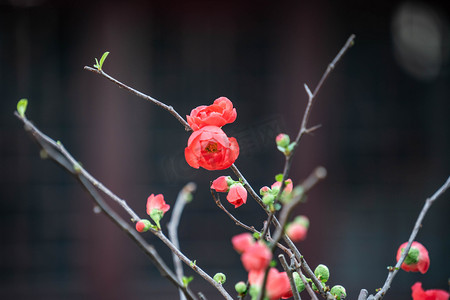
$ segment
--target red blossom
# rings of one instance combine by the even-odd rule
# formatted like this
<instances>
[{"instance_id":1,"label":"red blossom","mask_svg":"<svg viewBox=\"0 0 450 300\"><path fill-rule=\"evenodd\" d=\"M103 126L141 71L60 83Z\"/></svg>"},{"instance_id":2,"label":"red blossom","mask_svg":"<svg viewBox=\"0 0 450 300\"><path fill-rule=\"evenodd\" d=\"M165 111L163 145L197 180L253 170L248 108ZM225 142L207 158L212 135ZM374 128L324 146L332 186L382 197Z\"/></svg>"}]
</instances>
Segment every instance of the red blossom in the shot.
<instances>
[{"instance_id":1,"label":"red blossom","mask_svg":"<svg viewBox=\"0 0 450 300\"><path fill-rule=\"evenodd\" d=\"M241 256L241 260L245 268L248 272L252 271L256 271L265 270L269 264L272 258L272 254L268 247L262 242L256 242L256 243L247 248Z\"/></svg>"},{"instance_id":2,"label":"red blossom","mask_svg":"<svg viewBox=\"0 0 450 300\"><path fill-rule=\"evenodd\" d=\"M155 196L156 195L152 194L148 197L147 204L147 214L151 216L151 212L155 209L161 210L163 213L163 214L167 212L170 208L170 205L166 204L164 200L164 198L162 194L159 194Z\"/></svg>"},{"instance_id":3,"label":"red blossom","mask_svg":"<svg viewBox=\"0 0 450 300\"><path fill-rule=\"evenodd\" d=\"M236 160L239 154L239 147L235 137L228 138L226 134L218 127L214 126L206 126L193 132L189 138L188 145L185 149L185 158L188 164L194 168L202 167L208 170L221 170L230 167Z\"/></svg>"},{"instance_id":4,"label":"red blossom","mask_svg":"<svg viewBox=\"0 0 450 300\"><path fill-rule=\"evenodd\" d=\"M421 282L416 282L411 288L412 292L412 296L413 300L448 300L450 296L450 295L447 291L443 290L435 289L423 291L422 284Z\"/></svg>"},{"instance_id":5,"label":"red blossom","mask_svg":"<svg viewBox=\"0 0 450 300\"><path fill-rule=\"evenodd\" d=\"M243 233L233 236L231 240L233 247L236 251L240 253L244 252L244 251L255 243L253 236L250 233L246 232L248 233Z\"/></svg>"},{"instance_id":6,"label":"red blossom","mask_svg":"<svg viewBox=\"0 0 450 300\"><path fill-rule=\"evenodd\" d=\"M237 116L236 110L233 106L232 102L228 98L224 97L219 97L221 98L216 99L212 105L207 106L203 105L196 108L192 110L189 116L187 116L187 121L191 128L195 131L200 129L206 126L214 126L221 127L226 124L234 122Z\"/></svg>"},{"instance_id":7,"label":"red blossom","mask_svg":"<svg viewBox=\"0 0 450 300\"><path fill-rule=\"evenodd\" d=\"M234 205L235 207L236 208L246 203L247 199L247 190L239 183L232 185L226 197L229 203Z\"/></svg>"},{"instance_id":8,"label":"red blossom","mask_svg":"<svg viewBox=\"0 0 450 300\"><path fill-rule=\"evenodd\" d=\"M414 241L411 246L409 253L404 262L402 263L401 268L406 271L411 272L421 272L422 274L426 273L430 265L430 261L427 249L423 245L418 242ZM396 259L399 260L402 254L404 248L408 245L407 241L400 246L398 250ZM413 252L418 252L418 255L409 260L410 255L412 257Z\"/></svg>"},{"instance_id":9,"label":"red blossom","mask_svg":"<svg viewBox=\"0 0 450 300\"><path fill-rule=\"evenodd\" d=\"M218 192L227 192L229 188L227 178L230 176L221 176L214 180L211 186L211 189L213 189L217 191Z\"/></svg>"},{"instance_id":10,"label":"red blossom","mask_svg":"<svg viewBox=\"0 0 450 300\"><path fill-rule=\"evenodd\" d=\"M293 296L288 277L286 272L280 272L274 268L270 268L268 275L266 286L266 295L270 300L281 299L279 298L285 299L289 298ZM251 285L261 286L264 278L265 270L259 271L250 271L248 275L248 280Z\"/></svg>"},{"instance_id":11,"label":"red blossom","mask_svg":"<svg viewBox=\"0 0 450 300\"><path fill-rule=\"evenodd\" d=\"M286 233L291 240L295 242L302 241L305 239L307 234L308 228L303 225L303 224L292 222L286 227Z\"/></svg>"}]
</instances>

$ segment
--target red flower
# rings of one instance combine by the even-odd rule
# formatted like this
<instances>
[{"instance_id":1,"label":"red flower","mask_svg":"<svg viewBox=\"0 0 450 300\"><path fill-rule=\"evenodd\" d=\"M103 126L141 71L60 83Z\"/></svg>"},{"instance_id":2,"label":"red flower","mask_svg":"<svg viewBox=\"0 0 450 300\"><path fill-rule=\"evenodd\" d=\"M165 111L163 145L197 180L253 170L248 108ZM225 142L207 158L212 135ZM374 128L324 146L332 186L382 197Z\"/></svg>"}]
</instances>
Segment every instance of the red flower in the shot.
<instances>
[{"instance_id":1,"label":"red flower","mask_svg":"<svg viewBox=\"0 0 450 300\"><path fill-rule=\"evenodd\" d=\"M266 295L270 300L281 299L279 298L285 299L289 298L293 296L288 277L286 272L280 272L274 268L270 268L268 275L266 286ZM264 278L264 270L260 271L250 271L248 276L248 280L251 285L261 286Z\"/></svg>"},{"instance_id":2,"label":"red flower","mask_svg":"<svg viewBox=\"0 0 450 300\"><path fill-rule=\"evenodd\" d=\"M412 296L413 300L448 300L450 296L450 295L447 291L435 289L423 291L422 284L421 282L417 282L411 287L412 291Z\"/></svg>"},{"instance_id":3,"label":"red flower","mask_svg":"<svg viewBox=\"0 0 450 300\"><path fill-rule=\"evenodd\" d=\"M286 227L286 233L291 240L295 242L302 241L305 239L307 234L308 228L303 225L298 223L292 222Z\"/></svg>"},{"instance_id":4,"label":"red flower","mask_svg":"<svg viewBox=\"0 0 450 300\"><path fill-rule=\"evenodd\" d=\"M227 195L227 199L229 203L234 205L235 207L236 208L246 203L247 197L247 190L239 183L232 185Z\"/></svg>"},{"instance_id":5,"label":"red flower","mask_svg":"<svg viewBox=\"0 0 450 300\"><path fill-rule=\"evenodd\" d=\"M158 210L162 211L163 215L165 213L170 209L170 205L166 204L164 200L164 198L162 194L159 194L155 196L152 194L148 197L147 204L147 214L150 215L154 209L158 209Z\"/></svg>"},{"instance_id":6,"label":"red flower","mask_svg":"<svg viewBox=\"0 0 450 300\"><path fill-rule=\"evenodd\" d=\"M219 97L221 98L216 99L212 105L207 106L203 105L196 108L192 110L190 115L187 117L187 121L191 128L195 131L206 126L214 126L221 127L226 124L234 122L237 116L236 110L233 106L232 102L228 98L224 97Z\"/></svg>"},{"instance_id":7,"label":"red flower","mask_svg":"<svg viewBox=\"0 0 450 300\"><path fill-rule=\"evenodd\" d=\"M420 243L413 241L409 252L401 266L402 269L409 272L409 271L414 272L420 271L422 274L426 273L430 265L430 261L427 249ZM407 245L409 243L405 242L400 246L398 250L396 259L399 260L402 254L403 250Z\"/></svg>"},{"instance_id":8,"label":"red flower","mask_svg":"<svg viewBox=\"0 0 450 300\"><path fill-rule=\"evenodd\" d=\"M225 169L231 166L237 158L239 154L239 147L235 137L228 138L226 134L218 127L214 126L206 126L192 133L188 141L188 145L185 149L185 157L188 164L194 168L202 167L208 170L220 170Z\"/></svg>"},{"instance_id":9,"label":"red flower","mask_svg":"<svg viewBox=\"0 0 450 300\"><path fill-rule=\"evenodd\" d=\"M221 176L214 180L211 186L211 189L213 189L217 191L218 192L227 192L229 188L228 184L228 180L229 176Z\"/></svg>"},{"instance_id":10,"label":"red flower","mask_svg":"<svg viewBox=\"0 0 450 300\"><path fill-rule=\"evenodd\" d=\"M237 252L241 253L254 244L255 244L255 242L252 235L251 234L247 232L248 233L243 233L233 236L231 240L233 247Z\"/></svg>"},{"instance_id":11,"label":"red flower","mask_svg":"<svg viewBox=\"0 0 450 300\"><path fill-rule=\"evenodd\" d=\"M245 250L241 257L241 260L244 266L247 271L258 271L265 270L269 264L272 258L272 254L268 247L262 242L257 242L252 245Z\"/></svg>"}]
</instances>

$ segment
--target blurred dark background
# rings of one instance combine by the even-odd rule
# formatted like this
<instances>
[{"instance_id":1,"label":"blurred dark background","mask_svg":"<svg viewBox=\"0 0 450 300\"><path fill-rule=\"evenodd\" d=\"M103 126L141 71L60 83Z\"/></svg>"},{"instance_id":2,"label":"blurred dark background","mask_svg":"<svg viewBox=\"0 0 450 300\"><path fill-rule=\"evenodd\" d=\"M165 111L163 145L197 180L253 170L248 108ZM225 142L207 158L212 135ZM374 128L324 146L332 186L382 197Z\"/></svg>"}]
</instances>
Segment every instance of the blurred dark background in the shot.
<instances>
[{"instance_id":1,"label":"blurred dark background","mask_svg":"<svg viewBox=\"0 0 450 300\"><path fill-rule=\"evenodd\" d=\"M450 78L448 61L450 45L449 9L440 1L325 1L86 1L2 0L0 6L0 198L0 299L177 299L178 293L169 282L160 277L156 269L139 249L104 216L93 214L93 202L72 177L53 164L40 159L38 150L13 114L19 98L29 98L28 117L47 134L63 143L88 171L130 204L143 217L146 200L151 193L163 193L167 202L173 206L178 191L189 181L197 182L198 190L182 216L179 233L182 250L210 274L220 271L228 275L227 289L234 295L234 283L247 278L239 257L231 247L230 238L241 231L215 204L209 195L208 182L231 171L192 170L185 161L183 153L188 135L174 118L159 108L127 93L101 77L83 70L105 51L111 52L104 66L105 71L120 80L171 105L183 116L196 106L211 103L220 96L228 96L238 110L238 120L223 129L238 140L242 153L235 163L255 189L272 183L274 175L282 171L283 158L274 145L274 138L281 131L295 137L307 100L303 82L314 88L326 67L353 32L357 42L338 65L320 92L309 125L322 124L322 129L303 139L295 156L291 178L298 184L318 165L326 166L329 176L310 193L307 203L299 207L295 213L309 216L311 223L308 239L297 245L312 267L322 262L331 269L330 285L341 284L347 288L349 299L356 299L360 289L365 287L372 293L383 284L387 275L386 267L394 264L397 247L407 239L425 199L441 186L449 175L450 159ZM385 299L410 299L410 286L417 281L423 282L424 288L448 289L450 244L449 239L449 191L431 207L417 238L430 252L431 266L427 274L400 272ZM228 206L243 222L260 227L265 217L256 203L250 199L247 204L235 210ZM203 291L208 299L220 299L220 295L196 275L191 287L195 291ZM158 249L167 263L172 264L168 249L147 232L145 238Z\"/></svg>"}]
</instances>

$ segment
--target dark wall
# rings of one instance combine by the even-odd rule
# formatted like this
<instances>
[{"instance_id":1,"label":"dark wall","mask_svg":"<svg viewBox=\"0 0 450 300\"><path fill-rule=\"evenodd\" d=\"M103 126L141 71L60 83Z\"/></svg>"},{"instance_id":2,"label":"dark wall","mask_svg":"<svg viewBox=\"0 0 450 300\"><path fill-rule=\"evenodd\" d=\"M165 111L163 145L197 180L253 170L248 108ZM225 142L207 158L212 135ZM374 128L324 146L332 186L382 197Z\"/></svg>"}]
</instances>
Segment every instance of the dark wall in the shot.
<instances>
[{"instance_id":1,"label":"dark wall","mask_svg":"<svg viewBox=\"0 0 450 300\"><path fill-rule=\"evenodd\" d=\"M163 193L167 202L173 206L178 191L190 180L199 184L194 201L186 207L179 232L182 250L209 273L223 272L229 276L225 287L233 294L235 282L247 279L238 256L231 247L230 237L243 231L218 209L209 194L208 182L231 171L192 170L186 163L183 154L188 135L176 120L159 108L127 93L100 77L82 69L105 51L111 51L103 69L120 80L171 105L183 116L196 106L210 103L219 96L228 96L238 110L237 121L223 129L238 140L242 153L235 163L255 189L272 183L274 175L282 171L283 157L275 148L274 138L280 131L296 136L307 99L303 82L314 88L328 64L351 34L356 33L356 44L337 66L320 92L309 125L323 124L313 136L305 136L295 156L291 178L298 184L318 165L326 166L329 177L312 191L308 199L296 212L308 215L311 221L308 239L298 245L310 265L327 264L331 271L330 285L343 284L354 300L362 287L372 292L383 284L387 274L386 267L394 264L397 247L407 239L423 203L449 177L450 139L449 11L437 3L364 2L302 1L216 1L107 1L75 2L35 0L9 0L0 3L0 191L0 299L177 299L177 292L156 270L136 246L105 217L93 213L93 203L72 178L54 165L40 159L38 150L12 114L19 98L29 98L28 117L46 133L64 144L89 172L129 203L139 215L144 216L146 199L152 193ZM410 299L410 285L420 280L426 289L436 288L447 289L449 241L449 196L448 192L433 205L417 238L430 251L431 265L427 275L400 272L386 299ZM247 204L235 210L228 206L243 222L261 227L264 216L257 204L250 200ZM209 299L220 299L220 295L197 276L191 285L194 291L202 290ZM150 234L144 234L170 265L171 257L167 249Z\"/></svg>"}]
</instances>

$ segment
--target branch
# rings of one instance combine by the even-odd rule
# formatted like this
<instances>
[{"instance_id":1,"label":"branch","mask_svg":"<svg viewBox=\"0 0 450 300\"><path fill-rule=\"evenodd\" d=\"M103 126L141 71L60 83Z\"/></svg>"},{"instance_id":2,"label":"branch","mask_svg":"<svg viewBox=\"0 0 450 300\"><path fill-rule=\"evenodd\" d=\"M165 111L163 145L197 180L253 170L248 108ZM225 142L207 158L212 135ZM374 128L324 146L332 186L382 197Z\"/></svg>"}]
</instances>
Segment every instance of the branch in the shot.
<instances>
[{"instance_id":1,"label":"branch","mask_svg":"<svg viewBox=\"0 0 450 300\"><path fill-rule=\"evenodd\" d=\"M253 233L256 233L261 234L259 231L254 228L254 226L249 226L243 223L235 217L225 208L221 202L219 197L216 197L212 189L210 189L213 198L217 206L223 211L233 220L236 225L241 227ZM289 255L291 255L292 254L290 250L281 244L276 242L276 246L282 250ZM267 236L266 240L272 243L274 242L273 239Z\"/></svg>"},{"instance_id":2,"label":"branch","mask_svg":"<svg viewBox=\"0 0 450 300\"><path fill-rule=\"evenodd\" d=\"M185 205L191 201L192 194L196 189L196 184L192 182L186 184L179 193L172 212L171 218L167 226L168 228L169 238L176 248L181 249L179 245L178 234L178 227L181 216ZM174 266L178 278L181 282L184 275L183 270L182 263L174 253L172 253ZM186 300L181 290L180 289L180 300Z\"/></svg>"},{"instance_id":3,"label":"branch","mask_svg":"<svg viewBox=\"0 0 450 300\"><path fill-rule=\"evenodd\" d=\"M119 86L121 88L147 101L149 101L167 111L171 114L184 126L186 131L192 131L188 123L178 113L172 106L167 105L152 97L136 90L117 80L106 73L102 70L99 70L85 65L84 69L92 72L102 76Z\"/></svg>"},{"instance_id":4,"label":"branch","mask_svg":"<svg viewBox=\"0 0 450 300\"><path fill-rule=\"evenodd\" d=\"M392 282L394 278L398 272L410 249L412 243L415 239L419 231L422 226L422 222L428 210L437 198L439 198L450 186L450 177L448 177L446 182L429 198L425 202L425 203L417 219L415 225L409 238L408 243L403 252L400 258L394 268L392 268L381 290L374 296L370 295L368 299L373 299L378 300L383 298L389 289Z\"/></svg>"},{"instance_id":5,"label":"branch","mask_svg":"<svg viewBox=\"0 0 450 300\"><path fill-rule=\"evenodd\" d=\"M292 271L290 267L287 264L286 257L285 259L284 255L280 254L278 257L284 270L286 271L290 283L291 289L293 293L294 300L301 300L301 298L298 291L294 280Z\"/></svg>"},{"instance_id":6,"label":"branch","mask_svg":"<svg viewBox=\"0 0 450 300\"><path fill-rule=\"evenodd\" d=\"M15 114L25 125L25 130L30 132L33 138L46 153L49 157L77 178L83 178L82 184L87 183L92 184L93 188L88 191L95 200L98 200L90 191L96 191L94 187L98 187L101 184L91 176L89 178L84 174L88 174L63 146L61 143L56 142L41 132L25 117L20 116L16 111ZM211 284L223 295L225 299L232 300L232 297L228 294L224 288L199 267L194 264L177 248L169 240L161 231L150 229L152 233L162 240L176 256L189 266L198 274ZM125 230L130 235L140 237L139 234L110 209L106 210L102 210L106 213L114 220L116 224L122 220L120 227ZM171 282L181 289L186 290L185 296L189 299L197 299L177 279L167 266L163 269L171 272L165 277L169 276ZM136 216L136 220L141 220L122 199L121 206L126 205L126 211L132 213ZM147 249L147 245L141 245L139 241L132 239L144 249ZM164 265L163 261L159 258L158 265ZM152 253L146 251L147 255L154 257ZM115 200L118 197L108 190L113 195Z\"/></svg>"},{"instance_id":7,"label":"branch","mask_svg":"<svg viewBox=\"0 0 450 300\"><path fill-rule=\"evenodd\" d=\"M96 188L100 186L97 181L90 176L86 176L87 173L64 148L61 143L54 141L35 127L26 117L22 117L15 111L15 116L24 123L25 130L31 134L33 140L38 144L45 153L46 157L51 159L77 179L82 186L90 195L94 201L107 216L120 228L139 246L155 265L158 269L161 275L166 278L181 290L187 299L194 300L198 298L182 284L173 273L158 254L154 247L146 242L139 233L138 233L125 221L108 206L98 192ZM122 205L127 203L124 201L118 203ZM141 220L136 215L136 220ZM117 199L116 195L112 199ZM128 207L127 211L132 210ZM135 213L131 211L135 216Z\"/></svg>"}]
</instances>

